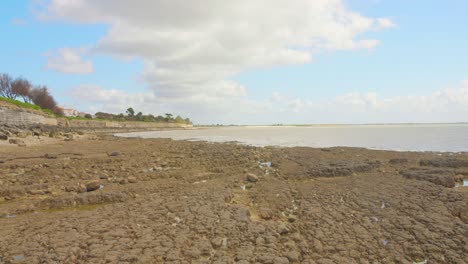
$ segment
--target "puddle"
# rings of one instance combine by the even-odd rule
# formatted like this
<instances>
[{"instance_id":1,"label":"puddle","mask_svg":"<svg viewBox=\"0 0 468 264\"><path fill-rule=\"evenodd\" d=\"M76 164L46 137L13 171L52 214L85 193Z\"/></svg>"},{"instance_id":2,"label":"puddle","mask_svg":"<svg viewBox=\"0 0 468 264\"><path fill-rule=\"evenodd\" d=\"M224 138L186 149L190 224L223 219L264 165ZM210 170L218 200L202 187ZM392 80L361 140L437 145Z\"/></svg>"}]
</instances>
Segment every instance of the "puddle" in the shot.
<instances>
[{"instance_id":1,"label":"puddle","mask_svg":"<svg viewBox=\"0 0 468 264\"><path fill-rule=\"evenodd\" d=\"M468 179L464 179L463 182L457 182L455 186L456 187L468 187Z\"/></svg>"}]
</instances>

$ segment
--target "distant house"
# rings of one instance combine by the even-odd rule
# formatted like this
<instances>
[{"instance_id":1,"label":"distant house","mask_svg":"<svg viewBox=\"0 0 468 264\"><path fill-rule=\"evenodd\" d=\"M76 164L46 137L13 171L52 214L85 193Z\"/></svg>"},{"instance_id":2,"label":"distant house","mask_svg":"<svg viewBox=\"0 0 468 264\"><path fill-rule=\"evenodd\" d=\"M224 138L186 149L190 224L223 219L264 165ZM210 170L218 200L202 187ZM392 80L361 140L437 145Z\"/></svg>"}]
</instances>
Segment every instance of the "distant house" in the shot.
<instances>
[{"instance_id":1,"label":"distant house","mask_svg":"<svg viewBox=\"0 0 468 264\"><path fill-rule=\"evenodd\" d=\"M80 116L80 112L74 109L68 108L58 107L63 111L64 115L64 116L71 117L73 117Z\"/></svg>"}]
</instances>

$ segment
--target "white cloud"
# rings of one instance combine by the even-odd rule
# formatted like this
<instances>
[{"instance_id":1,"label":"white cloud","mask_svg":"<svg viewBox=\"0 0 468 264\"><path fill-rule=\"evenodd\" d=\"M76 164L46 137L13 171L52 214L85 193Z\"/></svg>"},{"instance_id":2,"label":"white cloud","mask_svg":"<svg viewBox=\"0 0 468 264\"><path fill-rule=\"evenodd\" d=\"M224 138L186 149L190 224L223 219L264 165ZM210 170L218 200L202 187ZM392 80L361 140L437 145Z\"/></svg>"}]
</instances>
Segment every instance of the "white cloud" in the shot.
<instances>
[{"instance_id":1,"label":"white cloud","mask_svg":"<svg viewBox=\"0 0 468 264\"><path fill-rule=\"evenodd\" d=\"M379 18L376 20L378 25L377 27L381 29L391 28L396 26L396 25L391 19L387 18Z\"/></svg>"},{"instance_id":2,"label":"white cloud","mask_svg":"<svg viewBox=\"0 0 468 264\"><path fill-rule=\"evenodd\" d=\"M88 60L83 60L82 56L83 50L81 49L63 48L45 55L48 57L48 62L46 66L47 69L69 74L88 74L93 72L93 65L92 61Z\"/></svg>"},{"instance_id":3,"label":"white cloud","mask_svg":"<svg viewBox=\"0 0 468 264\"><path fill-rule=\"evenodd\" d=\"M247 93L246 88L231 79L235 75L252 68L309 63L312 58L312 54L321 50L350 50L374 48L380 42L375 39L360 38L360 34L393 26L393 22L387 18L371 18L363 16L348 9L341 0L274 0L249 0L227 1L212 0L198 1L170 0L141 0L137 1L115 0L51 0L42 15L43 19L58 19L83 23L103 23L110 26L109 32L95 43L93 53L107 54L120 58L143 58L146 66L142 75L148 86L161 97L171 98L184 96L189 97L242 97Z\"/></svg>"}]
</instances>

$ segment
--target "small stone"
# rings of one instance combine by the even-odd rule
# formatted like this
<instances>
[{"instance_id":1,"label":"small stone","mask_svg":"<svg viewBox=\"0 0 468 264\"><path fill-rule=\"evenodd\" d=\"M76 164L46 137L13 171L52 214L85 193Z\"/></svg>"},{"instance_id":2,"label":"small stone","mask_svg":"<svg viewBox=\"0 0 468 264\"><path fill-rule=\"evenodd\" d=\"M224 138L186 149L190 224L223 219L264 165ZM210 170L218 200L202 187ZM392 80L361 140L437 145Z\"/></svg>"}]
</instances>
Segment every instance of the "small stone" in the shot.
<instances>
[{"instance_id":1,"label":"small stone","mask_svg":"<svg viewBox=\"0 0 468 264\"><path fill-rule=\"evenodd\" d=\"M65 189L65 191L69 192L73 192L77 191L77 188L74 186L66 186Z\"/></svg>"},{"instance_id":2,"label":"small stone","mask_svg":"<svg viewBox=\"0 0 468 264\"><path fill-rule=\"evenodd\" d=\"M278 227L278 231L280 235L281 233L281 235L289 233L290 230L289 229L285 224L280 224Z\"/></svg>"},{"instance_id":3,"label":"small stone","mask_svg":"<svg viewBox=\"0 0 468 264\"><path fill-rule=\"evenodd\" d=\"M296 221L297 219L298 218L294 215L290 214L288 217L288 221L291 222L291 223Z\"/></svg>"},{"instance_id":4,"label":"small stone","mask_svg":"<svg viewBox=\"0 0 468 264\"><path fill-rule=\"evenodd\" d=\"M137 183L137 181L138 181L136 177L131 176L129 177L128 178L128 182L131 183Z\"/></svg>"},{"instance_id":5,"label":"small stone","mask_svg":"<svg viewBox=\"0 0 468 264\"><path fill-rule=\"evenodd\" d=\"M247 183L245 186L245 189L249 190L253 188L254 186L255 185L251 183Z\"/></svg>"},{"instance_id":6,"label":"small stone","mask_svg":"<svg viewBox=\"0 0 468 264\"><path fill-rule=\"evenodd\" d=\"M0 140L8 140L8 136L2 133L0 133Z\"/></svg>"},{"instance_id":7,"label":"small stone","mask_svg":"<svg viewBox=\"0 0 468 264\"><path fill-rule=\"evenodd\" d=\"M260 210L260 217L263 219L268 220L272 218L273 214L272 210L268 208L263 208L261 209Z\"/></svg>"},{"instance_id":8,"label":"small stone","mask_svg":"<svg viewBox=\"0 0 468 264\"><path fill-rule=\"evenodd\" d=\"M100 188L100 184L99 181L91 181L86 184L86 191L89 192L97 190Z\"/></svg>"},{"instance_id":9,"label":"small stone","mask_svg":"<svg viewBox=\"0 0 468 264\"><path fill-rule=\"evenodd\" d=\"M99 178L104 180L109 178L108 177L107 175L106 175L100 175Z\"/></svg>"},{"instance_id":10,"label":"small stone","mask_svg":"<svg viewBox=\"0 0 468 264\"><path fill-rule=\"evenodd\" d=\"M294 262L298 262L300 259L300 253L297 251L291 251L287 253L286 256L289 260L289 261Z\"/></svg>"},{"instance_id":11,"label":"small stone","mask_svg":"<svg viewBox=\"0 0 468 264\"><path fill-rule=\"evenodd\" d=\"M46 155L45 153L45 158L48 159L57 159L58 157L59 156L55 154L51 154L47 153Z\"/></svg>"},{"instance_id":12,"label":"small stone","mask_svg":"<svg viewBox=\"0 0 468 264\"><path fill-rule=\"evenodd\" d=\"M256 182L258 181L258 177L254 174L252 173L248 173L246 176L246 180L250 182Z\"/></svg>"},{"instance_id":13,"label":"small stone","mask_svg":"<svg viewBox=\"0 0 468 264\"><path fill-rule=\"evenodd\" d=\"M122 154L119 152L112 152L107 154L109 155L107 156L119 156Z\"/></svg>"},{"instance_id":14,"label":"small stone","mask_svg":"<svg viewBox=\"0 0 468 264\"><path fill-rule=\"evenodd\" d=\"M214 248L218 248L222 246L223 242L223 238L217 237L218 238L214 238L211 240L211 244L212 244Z\"/></svg>"},{"instance_id":15,"label":"small stone","mask_svg":"<svg viewBox=\"0 0 468 264\"><path fill-rule=\"evenodd\" d=\"M288 264L290 263L288 259L289 258L283 257L276 257L273 262L275 264Z\"/></svg>"},{"instance_id":16,"label":"small stone","mask_svg":"<svg viewBox=\"0 0 468 264\"><path fill-rule=\"evenodd\" d=\"M128 183L128 180L126 179L122 179L118 182L123 185Z\"/></svg>"},{"instance_id":17,"label":"small stone","mask_svg":"<svg viewBox=\"0 0 468 264\"><path fill-rule=\"evenodd\" d=\"M23 262L25 259L24 255L16 255L13 257L13 261L16 263Z\"/></svg>"},{"instance_id":18,"label":"small stone","mask_svg":"<svg viewBox=\"0 0 468 264\"><path fill-rule=\"evenodd\" d=\"M28 193L32 195L43 195L44 193L44 191L42 190L29 190Z\"/></svg>"}]
</instances>

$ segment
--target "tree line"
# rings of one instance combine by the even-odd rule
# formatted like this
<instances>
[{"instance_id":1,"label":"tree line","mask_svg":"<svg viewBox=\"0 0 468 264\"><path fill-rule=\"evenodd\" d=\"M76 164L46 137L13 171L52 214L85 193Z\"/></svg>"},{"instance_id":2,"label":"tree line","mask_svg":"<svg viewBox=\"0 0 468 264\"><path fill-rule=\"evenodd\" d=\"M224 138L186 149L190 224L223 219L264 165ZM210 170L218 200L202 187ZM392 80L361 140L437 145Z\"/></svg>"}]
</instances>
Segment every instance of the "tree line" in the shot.
<instances>
[{"instance_id":1,"label":"tree line","mask_svg":"<svg viewBox=\"0 0 468 264\"><path fill-rule=\"evenodd\" d=\"M187 124L193 124L189 118L183 118L179 116L174 117L174 115L166 112L164 116L160 115L156 116L149 114L146 115L141 112L136 113L136 111L131 107L127 109L125 114L121 113L119 114L114 114L102 112L95 113L95 118L102 119L120 121L132 121L155 122L163 122ZM86 117L91 118L91 115Z\"/></svg>"},{"instance_id":2,"label":"tree line","mask_svg":"<svg viewBox=\"0 0 468 264\"><path fill-rule=\"evenodd\" d=\"M40 108L52 111L55 115L64 116L63 109L58 107L57 103L46 86L40 85L34 85L28 80L22 77L14 78L5 73L0 73L0 97L2 97L13 100L20 98L27 104L33 104L40 107ZM163 122L193 124L189 118L183 118L179 116L174 117L173 114L167 113L163 116L160 115L156 116L149 114L145 115L141 112L136 113L134 109L130 107L127 109L126 114L114 114L99 112L95 114L95 118L102 119L120 121L133 121L156 122ZM86 114L84 117L88 119L94 118L90 114Z\"/></svg>"},{"instance_id":3,"label":"tree line","mask_svg":"<svg viewBox=\"0 0 468 264\"><path fill-rule=\"evenodd\" d=\"M44 109L48 109L57 115L63 115L63 111L57 105L57 103L53 97L50 93L48 87L41 85L34 85L28 80L22 77L14 78L9 75L5 73L0 73L0 96L3 97L14 100L21 98L25 103L34 104Z\"/></svg>"}]
</instances>

